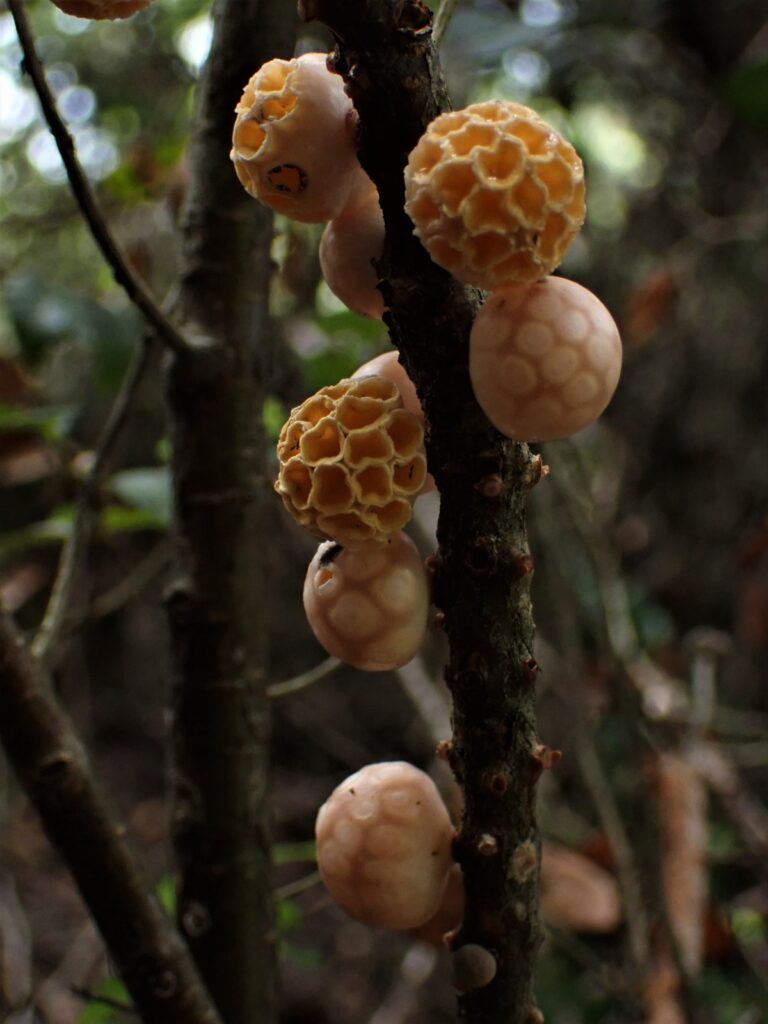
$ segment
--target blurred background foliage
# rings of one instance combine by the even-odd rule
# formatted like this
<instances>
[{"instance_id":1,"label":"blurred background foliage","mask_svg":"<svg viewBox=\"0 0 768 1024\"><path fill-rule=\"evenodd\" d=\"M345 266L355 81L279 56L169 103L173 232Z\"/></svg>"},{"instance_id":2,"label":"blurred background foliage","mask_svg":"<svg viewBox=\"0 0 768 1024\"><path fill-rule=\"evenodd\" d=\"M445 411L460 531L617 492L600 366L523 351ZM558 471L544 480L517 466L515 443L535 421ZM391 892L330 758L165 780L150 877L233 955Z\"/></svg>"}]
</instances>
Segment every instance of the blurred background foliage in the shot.
<instances>
[{"instance_id":1,"label":"blurred background foliage","mask_svg":"<svg viewBox=\"0 0 768 1024\"><path fill-rule=\"evenodd\" d=\"M589 221L561 270L598 293L621 325L626 366L617 396L600 424L543 451L552 473L533 493L531 516L541 687L541 737L564 757L542 781L541 819L549 851L567 847L578 859L545 872L546 933L537 988L546 1020L561 1024L638 1021L758 1024L768 1018L768 813L765 800L768 763L768 416L768 10L762 0L580 0L459 0L444 41L443 58L455 106L490 97L528 102L572 138L587 166ZM27 629L39 623L96 438L140 337L141 324L102 262L71 198L56 150L20 65L12 20L0 10L0 596ZM373 760L402 757L428 768L445 714L437 633L414 670L392 678L340 670L313 687L275 702L276 883L280 888L287 1022L397 1024L455 1019L445 957L422 943L381 935L343 918L314 881L310 838L315 810L344 775ZM154 358L100 501L99 525L55 679L170 905L162 752L167 656L161 593L168 580L170 501L160 359ZM195 83L211 37L210 5L204 0L160 0L128 22L88 24L37 0L28 6L52 88L117 238L157 295L172 300ZM0 891L0 1001L13 1021L115 1023L123 997L73 890L10 779L2 775ZM319 280L317 228L276 220L270 345L274 360L263 419L273 439L288 409L316 387L336 381L387 345L385 329L346 311ZM276 511L264 558L273 582L272 679L284 681L323 658L303 621L298 596L312 544ZM426 553L434 547L435 497L418 504L414 534ZM299 41L301 51L328 45L311 25Z\"/></svg>"}]
</instances>

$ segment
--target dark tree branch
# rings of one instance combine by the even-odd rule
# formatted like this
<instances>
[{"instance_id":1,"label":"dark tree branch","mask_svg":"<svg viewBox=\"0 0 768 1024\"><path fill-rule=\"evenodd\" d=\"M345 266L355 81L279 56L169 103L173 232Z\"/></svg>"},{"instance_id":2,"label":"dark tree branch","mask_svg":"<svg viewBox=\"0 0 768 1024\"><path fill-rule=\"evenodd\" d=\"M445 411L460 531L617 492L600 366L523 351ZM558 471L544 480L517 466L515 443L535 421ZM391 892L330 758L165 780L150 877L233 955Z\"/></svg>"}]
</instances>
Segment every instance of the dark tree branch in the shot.
<instances>
[{"instance_id":1,"label":"dark tree branch","mask_svg":"<svg viewBox=\"0 0 768 1024\"><path fill-rule=\"evenodd\" d=\"M24 56L23 67L31 79L41 105L44 117L53 136L65 167L72 192L86 222L104 258L111 268L115 279L161 340L170 349L179 351L187 348L187 342L157 304L144 284L131 268L112 235L102 215L92 189L77 156L75 144L59 113L53 96L48 86L42 64L36 50L32 33L21 0L7 0Z\"/></svg>"},{"instance_id":2,"label":"dark tree branch","mask_svg":"<svg viewBox=\"0 0 768 1024\"><path fill-rule=\"evenodd\" d=\"M291 55L296 21L295 6L285 0L218 0L214 5L214 40L200 88L195 137L190 156L190 187L184 219L183 269L179 305L187 334L199 342L194 351L181 352L169 361L168 384L178 573L167 603L174 656L175 843L180 871L178 915L201 971L227 1024L269 1024L275 1017L276 944L270 857L269 768L270 716L266 670L265 500L271 500L261 415L265 379L276 354L269 350L268 290L271 273L272 214L243 192L229 159L235 106L250 75L270 57Z\"/></svg>"},{"instance_id":3,"label":"dark tree branch","mask_svg":"<svg viewBox=\"0 0 768 1024\"><path fill-rule=\"evenodd\" d=\"M134 862L124 841L124 828L113 820L93 780L87 757L39 665L30 654L10 619L0 610L0 737L11 763L42 820L45 831L72 872L84 900L99 927L117 967L145 1024L220 1024L219 1018L197 975L188 954Z\"/></svg>"},{"instance_id":4,"label":"dark tree branch","mask_svg":"<svg viewBox=\"0 0 768 1024\"><path fill-rule=\"evenodd\" d=\"M404 209L403 166L426 126L449 103L430 34L429 12L418 0L303 0L299 11L328 25L338 41L336 63L361 117L359 154L362 164L378 186L388 236L380 269L389 330L426 409L428 461L441 493L434 596L444 613L451 654L445 677L452 692L454 737L449 759L465 794L465 811L455 849L464 871L468 906L454 948L476 943L493 953L499 965L492 983L460 997L460 1015L472 1024L526 1024L537 1019L532 990L533 965L539 940L537 893L539 843L534 810L536 781L548 762L537 743L535 727L535 662L532 657L533 627L528 588L531 566L525 531L525 496L541 468L525 445L505 441L488 423L474 400L468 373L468 337L478 298L433 264L415 237ZM489 474L502 479L503 488L482 486Z\"/></svg>"}]
</instances>

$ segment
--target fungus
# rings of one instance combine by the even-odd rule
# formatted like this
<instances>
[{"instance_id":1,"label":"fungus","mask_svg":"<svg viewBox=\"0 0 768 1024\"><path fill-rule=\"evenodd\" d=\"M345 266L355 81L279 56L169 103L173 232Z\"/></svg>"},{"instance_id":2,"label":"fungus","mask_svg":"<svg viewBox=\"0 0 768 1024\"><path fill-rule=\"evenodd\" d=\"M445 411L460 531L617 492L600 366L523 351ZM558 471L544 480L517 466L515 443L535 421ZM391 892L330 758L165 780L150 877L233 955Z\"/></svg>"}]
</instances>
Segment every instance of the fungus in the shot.
<instances>
[{"instance_id":1,"label":"fungus","mask_svg":"<svg viewBox=\"0 0 768 1024\"><path fill-rule=\"evenodd\" d=\"M475 397L492 424L505 436L521 441L545 441L569 436L594 421L606 407L617 386L621 367L622 351L618 330L608 310L589 290L564 278L551 277L530 285L509 285L493 293L477 315L470 336L470 374Z\"/></svg>"},{"instance_id":2,"label":"fungus","mask_svg":"<svg viewBox=\"0 0 768 1024\"><path fill-rule=\"evenodd\" d=\"M446 808L433 782L424 772L405 762L385 762L364 767L341 783L318 812L316 826L318 868L324 882L336 902L352 917L375 926L397 930L415 928L430 919L440 904L451 864L452 829Z\"/></svg>"},{"instance_id":3,"label":"fungus","mask_svg":"<svg viewBox=\"0 0 768 1024\"><path fill-rule=\"evenodd\" d=\"M53 0L53 2L60 10L69 15L92 20L113 20L127 18L148 6L151 0Z\"/></svg>"},{"instance_id":4,"label":"fungus","mask_svg":"<svg viewBox=\"0 0 768 1024\"><path fill-rule=\"evenodd\" d=\"M424 423L424 414L414 385L400 361L396 351L390 351L378 355L361 366L352 374L352 380L373 375L382 377L394 383L397 387L405 408L419 418L420 422Z\"/></svg>"},{"instance_id":5,"label":"fungus","mask_svg":"<svg viewBox=\"0 0 768 1024\"><path fill-rule=\"evenodd\" d=\"M357 160L354 141L355 114L351 99L345 94L342 78L327 70L325 53L310 53L291 60L274 59L267 62L251 77L237 105L231 156L238 177L248 193L273 209L297 221L317 223L332 219L342 211L353 189L359 189L368 181Z\"/></svg>"},{"instance_id":6,"label":"fungus","mask_svg":"<svg viewBox=\"0 0 768 1024\"><path fill-rule=\"evenodd\" d=\"M434 261L464 283L491 290L510 282L530 282L546 276L563 260L566 250L584 222L585 210L585 189L582 163L572 146L530 108L511 102L491 101L472 105L463 110L442 114L433 120L410 155L405 174L407 210L418 236Z\"/></svg>"},{"instance_id":7,"label":"fungus","mask_svg":"<svg viewBox=\"0 0 768 1024\"><path fill-rule=\"evenodd\" d=\"M293 518L316 536L333 539L349 548L380 542L402 528L410 518L413 502L424 486L426 471L422 426L415 415L404 408L396 384L375 375L356 379L348 379L323 388L292 411L278 438L277 451L280 467L275 487Z\"/></svg>"},{"instance_id":8,"label":"fungus","mask_svg":"<svg viewBox=\"0 0 768 1024\"><path fill-rule=\"evenodd\" d=\"M308 568L303 591L304 608L314 635L327 652L358 668L371 671L383 671L399 667L411 660L422 644L426 630L429 601L429 586L421 558L413 542L403 532L398 532L381 544L354 550L345 549L330 541L320 545Z\"/></svg>"},{"instance_id":9,"label":"fungus","mask_svg":"<svg viewBox=\"0 0 768 1024\"><path fill-rule=\"evenodd\" d=\"M320 243L319 257L322 274L330 290L353 312L376 319L381 319L384 311L383 297L377 287L378 275L372 263L381 257L384 243L384 222L376 188L368 181L367 187L356 191L341 213L327 224Z\"/></svg>"}]
</instances>

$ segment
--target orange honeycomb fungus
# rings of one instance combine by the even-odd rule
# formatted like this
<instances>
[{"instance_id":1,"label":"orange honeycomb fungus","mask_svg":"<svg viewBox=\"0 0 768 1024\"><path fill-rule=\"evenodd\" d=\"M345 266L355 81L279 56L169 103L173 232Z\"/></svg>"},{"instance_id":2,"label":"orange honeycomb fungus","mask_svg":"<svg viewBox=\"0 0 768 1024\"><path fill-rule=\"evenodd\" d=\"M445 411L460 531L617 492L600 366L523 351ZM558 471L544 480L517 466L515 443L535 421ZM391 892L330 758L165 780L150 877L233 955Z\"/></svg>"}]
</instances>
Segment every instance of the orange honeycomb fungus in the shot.
<instances>
[{"instance_id":1,"label":"orange honeycomb fungus","mask_svg":"<svg viewBox=\"0 0 768 1024\"><path fill-rule=\"evenodd\" d=\"M69 15L92 20L113 20L127 18L148 6L151 0L51 0L60 10Z\"/></svg>"},{"instance_id":2,"label":"orange honeycomb fungus","mask_svg":"<svg viewBox=\"0 0 768 1024\"><path fill-rule=\"evenodd\" d=\"M469 368L475 397L490 421L503 435L521 441L544 441L569 436L593 422L607 406L617 386L623 353L618 329L607 309L590 291L571 281L556 276L530 285L509 285L494 292L478 313L470 333Z\"/></svg>"},{"instance_id":3,"label":"orange honeycomb fungus","mask_svg":"<svg viewBox=\"0 0 768 1024\"><path fill-rule=\"evenodd\" d=\"M582 162L571 145L529 108L512 102L493 101L474 104L463 110L437 116L410 155L405 172L406 208L420 239L434 261L464 283L491 290L510 282L531 282L546 276L560 263L585 219L585 188Z\"/></svg>"},{"instance_id":4,"label":"orange honeycomb fungus","mask_svg":"<svg viewBox=\"0 0 768 1024\"><path fill-rule=\"evenodd\" d=\"M402 666L412 659L422 644L426 632L429 601L429 588L423 562L413 542L401 531L380 544L349 550L332 541L322 543L308 567L303 594L305 612L315 637L328 653L358 668L370 671L384 671ZM371 467L366 472L372 475L371 488L374 493L379 489L375 477L382 467Z\"/></svg>"},{"instance_id":5,"label":"orange honeycomb fungus","mask_svg":"<svg viewBox=\"0 0 768 1024\"><path fill-rule=\"evenodd\" d=\"M384 311L383 297L377 287L378 275L372 263L382 256L385 231L383 218L376 189L369 181L366 188L355 192L342 212L327 224L320 243L319 257L322 274L330 290L353 312L376 319L381 319Z\"/></svg>"},{"instance_id":6,"label":"orange honeycomb fungus","mask_svg":"<svg viewBox=\"0 0 768 1024\"><path fill-rule=\"evenodd\" d=\"M298 221L317 223L333 219L342 211L353 190L360 190L369 183L357 160L354 141L356 117L352 103L345 93L342 78L327 70L325 53L310 53L290 60L274 59L266 63L251 77L237 105L231 157L240 181L248 193L276 211Z\"/></svg>"},{"instance_id":7,"label":"orange honeycomb fungus","mask_svg":"<svg viewBox=\"0 0 768 1024\"><path fill-rule=\"evenodd\" d=\"M382 541L402 528L411 517L412 503L423 488L426 476L423 429L418 417L405 409L396 384L378 376L368 376L325 387L292 411L278 438L279 473L275 487L293 518L317 536L334 540L348 548Z\"/></svg>"},{"instance_id":8,"label":"orange honeycomb fungus","mask_svg":"<svg viewBox=\"0 0 768 1024\"><path fill-rule=\"evenodd\" d=\"M420 423L424 425L424 413L415 386L400 362L396 351L390 351L381 354L368 361L354 372L352 379L356 379L367 376L377 375L393 382L397 387L406 410L417 416ZM436 484L432 475L428 472L424 484L421 490L421 494L430 493L436 489Z\"/></svg>"},{"instance_id":9,"label":"orange honeycomb fungus","mask_svg":"<svg viewBox=\"0 0 768 1024\"><path fill-rule=\"evenodd\" d=\"M341 783L317 813L316 828L318 869L335 902L350 916L373 926L398 930L416 928L431 918L439 906L452 862L451 845L453 832L446 808L433 782L424 772L405 762L385 762L364 767Z\"/></svg>"}]
</instances>

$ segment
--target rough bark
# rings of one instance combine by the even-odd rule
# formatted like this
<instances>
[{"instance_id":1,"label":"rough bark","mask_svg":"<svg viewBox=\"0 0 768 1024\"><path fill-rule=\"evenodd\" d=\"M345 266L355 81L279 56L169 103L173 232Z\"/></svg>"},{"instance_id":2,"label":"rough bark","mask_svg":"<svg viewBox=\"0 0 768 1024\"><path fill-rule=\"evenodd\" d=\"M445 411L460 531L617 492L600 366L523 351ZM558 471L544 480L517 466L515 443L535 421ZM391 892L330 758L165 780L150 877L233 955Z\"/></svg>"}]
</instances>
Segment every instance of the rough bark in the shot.
<instances>
[{"instance_id":1,"label":"rough bark","mask_svg":"<svg viewBox=\"0 0 768 1024\"><path fill-rule=\"evenodd\" d=\"M38 662L31 656L21 636L5 615L0 613L0 737L12 765L41 818L46 833L67 864L105 940L142 1020L148 1024L219 1024L219 1018L194 969L190 957L136 865L126 845L124 827L113 820L94 782L88 759Z\"/></svg>"},{"instance_id":2,"label":"rough bark","mask_svg":"<svg viewBox=\"0 0 768 1024\"><path fill-rule=\"evenodd\" d=\"M445 677L453 695L453 740L448 757L465 794L465 811L454 849L464 871L467 899L465 918L452 946L478 945L492 952L499 964L493 982L459 997L460 1016L473 1024L520 1024L537 1019L532 992L532 973L538 941L537 891L539 843L535 819L535 783L548 758L537 742L534 717L536 664L532 657L533 627L529 597L530 560L525 531L525 496L542 469L525 445L505 441L489 424L474 400L468 374L468 334L479 298L433 264L417 240L403 209L403 166L429 121L449 105L437 58L431 43L429 12L419 0L303 0L299 12L326 23L337 39L336 69L343 75L361 118L360 161L378 186L387 232L380 284L389 312L385 318L405 366L416 385L426 413L428 462L442 495L433 591L451 648Z\"/></svg>"},{"instance_id":3,"label":"rough bark","mask_svg":"<svg viewBox=\"0 0 768 1024\"><path fill-rule=\"evenodd\" d=\"M268 211L248 197L239 184L229 159L235 105L251 73L269 57L290 55L295 19L294 6L281 0L219 0L214 7L214 41L200 87L185 220L180 313L193 350L171 357L168 384L178 578L167 600L174 653L174 838L180 872L178 918L226 1024L269 1022L275 1013L276 938L272 903L268 796L270 723L266 687L265 593L263 504L267 490L261 405L272 221Z\"/></svg>"}]
</instances>

